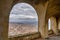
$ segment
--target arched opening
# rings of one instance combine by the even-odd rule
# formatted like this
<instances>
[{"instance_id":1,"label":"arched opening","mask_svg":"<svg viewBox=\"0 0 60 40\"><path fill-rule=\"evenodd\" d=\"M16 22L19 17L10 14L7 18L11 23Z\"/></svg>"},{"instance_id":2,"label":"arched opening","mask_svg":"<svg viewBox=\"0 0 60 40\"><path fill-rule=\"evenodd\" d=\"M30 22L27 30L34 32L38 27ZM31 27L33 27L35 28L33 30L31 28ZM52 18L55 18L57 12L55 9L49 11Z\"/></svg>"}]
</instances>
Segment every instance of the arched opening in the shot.
<instances>
[{"instance_id":1,"label":"arched opening","mask_svg":"<svg viewBox=\"0 0 60 40\"><path fill-rule=\"evenodd\" d=\"M51 30L51 22L49 18L48 21L48 30Z\"/></svg>"},{"instance_id":2,"label":"arched opening","mask_svg":"<svg viewBox=\"0 0 60 40\"><path fill-rule=\"evenodd\" d=\"M18 3L14 5L10 13L9 20L9 30L8 28L9 32L8 30L8 36L23 35L26 34L30 34L38 32L38 17L36 12L34 8L30 5L26 3Z\"/></svg>"},{"instance_id":3,"label":"arched opening","mask_svg":"<svg viewBox=\"0 0 60 40\"><path fill-rule=\"evenodd\" d=\"M48 22L48 28L49 34L48 32L49 35L53 34L52 28L51 25L51 19L49 17Z\"/></svg>"}]
</instances>

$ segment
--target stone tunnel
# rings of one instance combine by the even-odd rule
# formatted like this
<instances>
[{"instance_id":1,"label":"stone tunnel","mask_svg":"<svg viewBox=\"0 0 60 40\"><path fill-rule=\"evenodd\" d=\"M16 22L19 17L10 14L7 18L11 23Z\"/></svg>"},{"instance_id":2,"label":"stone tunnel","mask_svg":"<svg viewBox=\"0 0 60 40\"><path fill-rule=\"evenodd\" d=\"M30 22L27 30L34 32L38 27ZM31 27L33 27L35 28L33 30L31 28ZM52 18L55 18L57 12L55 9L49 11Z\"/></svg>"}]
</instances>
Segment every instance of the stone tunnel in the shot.
<instances>
[{"instance_id":1,"label":"stone tunnel","mask_svg":"<svg viewBox=\"0 0 60 40\"><path fill-rule=\"evenodd\" d=\"M0 40L55 40L53 39L60 40L58 35L60 35L59 33L60 31L60 0L0 0L0 31L1 29L0 34ZM23 3L21 2L27 3L33 6L35 9L37 13L38 17L38 33L30 35L31 36L24 36L22 37L18 36L20 37L8 38L8 30L9 20L10 10L12 9L13 5L15 5L17 3ZM48 31L48 19L52 20L51 21L51 29L52 30ZM26 37L30 37L27 39L26 38ZM51 38L51 36L52 36L52 37ZM58 38L55 38L56 37ZM37 39L35 39L35 38L36 38ZM49 39L49 38L50 38L51 39Z\"/></svg>"}]
</instances>

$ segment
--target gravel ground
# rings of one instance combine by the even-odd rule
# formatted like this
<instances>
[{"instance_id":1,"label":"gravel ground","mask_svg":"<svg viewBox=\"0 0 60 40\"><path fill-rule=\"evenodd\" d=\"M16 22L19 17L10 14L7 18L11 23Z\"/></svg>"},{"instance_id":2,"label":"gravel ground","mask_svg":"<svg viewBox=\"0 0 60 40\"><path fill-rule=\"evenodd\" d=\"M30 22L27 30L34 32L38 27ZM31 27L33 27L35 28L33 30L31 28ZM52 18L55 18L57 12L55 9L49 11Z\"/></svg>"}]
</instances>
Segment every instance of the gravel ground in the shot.
<instances>
[{"instance_id":1,"label":"gravel ground","mask_svg":"<svg viewBox=\"0 0 60 40\"><path fill-rule=\"evenodd\" d=\"M38 29L37 25L24 24L17 24L9 23L9 27L8 36L12 36L22 34L31 33L39 31L38 30Z\"/></svg>"}]
</instances>

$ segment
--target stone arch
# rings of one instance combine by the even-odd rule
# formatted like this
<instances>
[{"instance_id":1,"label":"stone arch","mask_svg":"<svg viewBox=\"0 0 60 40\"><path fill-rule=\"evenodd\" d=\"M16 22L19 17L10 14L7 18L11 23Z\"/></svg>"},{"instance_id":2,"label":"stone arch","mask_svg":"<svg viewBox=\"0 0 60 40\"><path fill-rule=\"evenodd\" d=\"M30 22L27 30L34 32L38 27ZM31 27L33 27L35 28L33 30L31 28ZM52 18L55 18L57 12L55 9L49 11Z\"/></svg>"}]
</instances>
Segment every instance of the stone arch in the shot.
<instances>
[{"instance_id":1,"label":"stone arch","mask_svg":"<svg viewBox=\"0 0 60 40\"><path fill-rule=\"evenodd\" d=\"M48 37L48 33L47 28L45 24L46 23L45 18L47 8L48 4L48 2L47 1L43 3L43 1L40 3L35 4L35 2L33 0L32 2L27 0L19 0L21 1L14 0L16 1L12 0L8 0L10 1L5 0L4 1L0 1L1 2L2 2L0 7L1 9L1 13L0 11L1 15L1 21L0 25L3 27L3 31L4 31L2 34L2 36L4 40L8 40L8 35L7 37L8 32L8 28L9 18L9 13L12 7L15 3L21 2L25 2L31 4L35 9L38 14L38 25L39 29L38 29L40 33L43 38L47 38ZM5 12L5 16L4 14ZM39 0L39 2L40 2L40 1Z\"/></svg>"},{"instance_id":2,"label":"stone arch","mask_svg":"<svg viewBox=\"0 0 60 40\"><path fill-rule=\"evenodd\" d=\"M27 33L31 33L32 34L36 32L37 33L38 32L38 16L37 13L34 8L29 4L28 3L18 3L13 6L10 12L9 19L10 21L9 21L9 31L8 34L10 38L12 36L14 37L16 35L19 36L21 33L22 35L27 35ZM19 29L22 28L20 31L18 30L16 28L17 28L17 26L21 26L22 25L22 27L19 27ZM17 24L16 24L17 26L13 25L14 23L17 23ZM18 23L23 23L19 25L17 25ZM26 25L26 28L24 28L24 26L23 25ZM24 10L26 7L27 11ZM14 15L16 15L16 17L13 17ZM32 26L29 26L29 23L30 23L30 25L32 25ZM13 29L11 30L11 27L13 27ZM23 11L22 13L20 12L19 11ZM14 31L15 28L17 31ZM25 29L25 32L24 31L21 31ZM28 13L24 13L28 11ZM26 23L23 22L25 20ZM27 25L30 27L28 28ZM22 18L22 17L25 17L25 18ZM32 21L32 18L34 18ZM22 21L22 19L25 19ZM13 33L13 30L15 33ZM12 17L14 18L12 19ZM20 19L21 17L22 19ZM14 20L13 22L12 20ZM12 24L13 26L11 26ZM35 31L34 29L36 29ZM18 18L15 18L18 17ZM20 33L17 33L20 32ZM26 11L24 12L24 11ZM13 15L13 14L15 14ZM21 16L21 15L23 15ZM30 19L30 21L29 20ZM20 22L19 21L20 20ZM28 20L26 21L26 20ZM35 24L33 25L33 24ZM34 26L34 25L36 25ZM33 27L35 27L33 28ZM26 29L28 29L26 30ZM29 29L31 29L29 30ZM34 30L34 32L33 31ZM19 31L17 32L17 31ZM22 8L23 7L23 8ZM22 8L22 9L21 9ZM20 10L19 9L20 9ZM17 10L17 11L16 10ZM18 11L19 10L19 11ZM24 10L24 11L23 10ZM29 11L30 10L30 11ZM15 12L16 11L16 12ZM30 12L30 13L29 12ZM17 15L16 14L17 14ZM11 15L12 15L12 16ZM26 18L27 17L27 18ZM19 18L19 19L18 18ZM16 20L17 19L17 20ZM35 19L35 20L34 19ZM22 21L22 22L21 21ZM28 22L27 22L28 21ZM24 24L23 24L24 23ZM28 23L28 24L27 24ZM27 25L26 24L27 24ZM22 28L23 27L23 28ZM24 28L24 29L23 29ZM11 31L10 30L11 30ZM28 31L27 30L28 30ZM32 31L31 30L32 30ZM13 33L13 34L12 33ZM18 34L19 34L19 35Z\"/></svg>"},{"instance_id":3,"label":"stone arch","mask_svg":"<svg viewBox=\"0 0 60 40\"><path fill-rule=\"evenodd\" d=\"M46 23L46 19L45 18L46 18L45 15L46 15L47 6L48 6L48 1L44 3L35 4L33 0L31 3L30 1L24 1L22 0L22 1L19 0L19 1L15 1L13 2L13 5L17 3L27 3L29 4L36 9L35 10L36 10L38 17L38 30L41 35L43 38L47 38L48 37L48 28L47 28L47 25L46 25L47 23ZM45 23L46 23L46 24ZM45 27L46 26L46 27ZM46 31L46 32L45 32Z\"/></svg>"},{"instance_id":4,"label":"stone arch","mask_svg":"<svg viewBox=\"0 0 60 40\"><path fill-rule=\"evenodd\" d=\"M51 28L54 34L58 35L58 30L59 32L58 27L58 20L60 13L59 15L60 11L60 7L59 9L60 5L59 7L60 1L60 0L49 0L49 4L47 10L46 17L47 21L50 17L51 21L51 27L53 28ZM53 24L54 22L55 26Z\"/></svg>"}]
</instances>

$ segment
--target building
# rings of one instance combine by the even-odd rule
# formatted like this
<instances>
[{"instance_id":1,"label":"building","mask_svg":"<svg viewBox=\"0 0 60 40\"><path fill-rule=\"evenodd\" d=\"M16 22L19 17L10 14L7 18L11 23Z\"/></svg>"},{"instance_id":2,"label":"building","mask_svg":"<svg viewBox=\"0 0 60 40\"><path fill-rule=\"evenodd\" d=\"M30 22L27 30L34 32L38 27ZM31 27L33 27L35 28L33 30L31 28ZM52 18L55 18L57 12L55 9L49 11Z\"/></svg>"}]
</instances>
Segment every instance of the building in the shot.
<instances>
[{"instance_id":1,"label":"building","mask_svg":"<svg viewBox=\"0 0 60 40\"><path fill-rule=\"evenodd\" d=\"M35 9L38 15L38 29L39 33L38 33L43 39L44 37L44 39L49 37L48 26L47 27L48 23L48 19L50 18L51 22L51 29L55 35L59 35L60 25L60 0L0 0L0 27L2 31L1 32L0 38L1 37L3 38L0 40L4 39L2 40L9 40L8 37L8 31L9 17L9 13L13 5L17 3L22 3L23 2L31 4ZM13 40L17 40L17 38L15 39L11 39ZM34 37L35 37L35 36L34 35ZM19 38L19 37L18 36L18 38Z\"/></svg>"}]
</instances>

